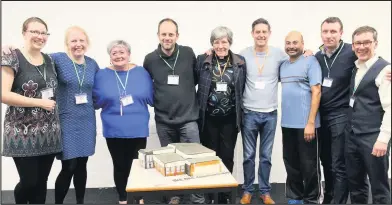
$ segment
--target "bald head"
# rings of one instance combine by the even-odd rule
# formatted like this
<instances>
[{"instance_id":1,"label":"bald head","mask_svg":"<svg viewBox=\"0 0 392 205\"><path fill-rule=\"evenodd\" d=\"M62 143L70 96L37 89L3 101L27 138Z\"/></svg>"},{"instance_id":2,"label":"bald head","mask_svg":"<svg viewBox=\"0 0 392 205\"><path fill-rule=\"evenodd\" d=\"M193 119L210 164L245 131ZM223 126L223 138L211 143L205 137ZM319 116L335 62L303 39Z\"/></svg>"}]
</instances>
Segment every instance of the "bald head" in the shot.
<instances>
[{"instance_id":1,"label":"bald head","mask_svg":"<svg viewBox=\"0 0 392 205\"><path fill-rule=\"evenodd\" d=\"M285 49L286 53L290 56L291 59L295 59L302 55L304 47L304 42L303 37L301 33L297 31L292 31L288 33L285 39Z\"/></svg>"},{"instance_id":2,"label":"bald head","mask_svg":"<svg viewBox=\"0 0 392 205\"><path fill-rule=\"evenodd\" d=\"M297 31L292 31L288 33L285 40L287 41L288 40L292 41L296 40L299 41L303 43L303 37L301 33Z\"/></svg>"}]
</instances>

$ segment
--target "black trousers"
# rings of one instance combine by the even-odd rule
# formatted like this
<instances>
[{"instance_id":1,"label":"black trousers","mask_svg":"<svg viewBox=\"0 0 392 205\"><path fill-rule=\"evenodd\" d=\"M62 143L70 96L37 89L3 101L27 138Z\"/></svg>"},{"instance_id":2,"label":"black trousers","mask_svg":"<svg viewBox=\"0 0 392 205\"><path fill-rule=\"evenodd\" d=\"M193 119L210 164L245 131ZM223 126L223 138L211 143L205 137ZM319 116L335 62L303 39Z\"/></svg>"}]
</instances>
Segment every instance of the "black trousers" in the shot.
<instances>
[{"instance_id":1,"label":"black trousers","mask_svg":"<svg viewBox=\"0 0 392 205\"><path fill-rule=\"evenodd\" d=\"M14 190L15 204L43 204L46 202L47 184L48 177L50 173L55 156L55 154L51 154L49 155L38 156L30 157L13 157L20 179Z\"/></svg>"},{"instance_id":2,"label":"black trousers","mask_svg":"<svg viewBox=\"0 0 392 205\"><path fill-rule=\"evenodd\" d=\"M147 138L106 138L108 148L112 158L113 164L114 176L114 180L119 197L119 201L127 201L126 187L131 168L133 160L138 158L138 150L146 148Z\"/></svg>"},{"instance_id":3,"label":"black trousers","mask_svg":"<svg viewBox=\"0 0 392 205\"><path fill-rule=\"evenodd\" d=\"M318 204L318 202L321 189L319 174L319 164L318 160L319 156L318 154L317 129L315 138L310 142L306 142L304 138L304 129L295 129L282 127L283 147L283 158L287 173L286 186L286 197L290 199L302 200L306 203Z\"/></svg>"},{"instance_id":4,"label":"black trousers","mask_svg":"<svg viewBox=\"0 0 392 205\"><path fill-rule=\"evenodd\" d=\"M55 184L55 204L62 204L67 193L69 189L72 178L73 178L73 183L75 188L76 200L76 204L84 204L84 198L86 186L87 176L87 165L88 157L81 157L67 160L62 160L62 169L57 178Z\"/></svg>"},{"instance_id":5,"label":"black trousers","mask_svg":"<svg viewBox=\"0 0 392 205\"><path fill-rule=\"evenodd\" d=\"M320 159L322 163L324 174L325 183L324 196L323 204L346 204L348 199L348 186L346 170L344 150L346 134L345 130L347 125L347 118L346 114L342 114L342 115L335 117L332 119L325 118L321 120L321 126L319 132Z\"/></svg>"},{"instance_id":6,"label":"black trousers","mask_svg":"<svg viewBox=\"0 0 392 205\"><path fill-rule=\"evenodd\" d=\"M390 186L388 180L389 159L390 149L390 143L388 146L387 154L382 157L378 157L371 155L373 148L373 146L377 139L379 133L364 135L357 135L352 132L347 130L346 151L346 162L351 204L367 204L368 202L369 182L368 184L367 175L369 178L372 195L372 204L391 204L391 195Z\"/></svg>"},{"instance_id":7,"label":"black trousers","mask_svg":"<svg viewBox=\"0 0 392 205\"><path fill-rule=\"evenodd\" d=\"M202 145L203 145L215 151L217 155L221 158L223 163L228 169L232 173L233 171L234 161L233 161L236 142L237 140L238 130L236 126L236 114L234 113L227 116L222 117L216 116L211 116L206 113L203 132L202 130L200 138ZM218 199L218 203L221 204L223 203L226 204L228 199L230 199L230 193L220 193ZM211 198L211 195L208 196Z\"/></svg>"}]
</instances>

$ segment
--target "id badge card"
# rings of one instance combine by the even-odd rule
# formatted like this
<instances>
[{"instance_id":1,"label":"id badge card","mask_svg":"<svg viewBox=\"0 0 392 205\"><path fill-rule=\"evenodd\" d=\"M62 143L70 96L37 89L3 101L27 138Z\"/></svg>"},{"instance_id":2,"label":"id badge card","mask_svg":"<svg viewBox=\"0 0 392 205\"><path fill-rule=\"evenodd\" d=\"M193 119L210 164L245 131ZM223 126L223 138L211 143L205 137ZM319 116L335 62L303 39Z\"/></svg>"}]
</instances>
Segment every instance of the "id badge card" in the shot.
<instances>
[{"instance_id":1,"label":"id badge card","mask_svg":"<svg viewBox=\"0 0 392 205\"><path fill-rule=\"evenodd\" d=\"M216 85L216 91L221 92L226 92L227 90L227 83L225 82L217 82Z\"/></svg>"},{"instance_id":2,"label":"id badge card","mask_svg":"<svg viewBox=\"0 0 392 205\"><path fill-rule=\"evenodd\" d=\"M333 82L333 79L331 78L325 77L323 81L323 82L322 86L327 87L331 87Z\"/></svg>"},{"instance_id":3,"label":"id badge card","mask_svg":"<svg viewBox=\"0 0 392 205\"><path fill-rule=\"evenodd\" d=\"M256 81L255 83L255 87L256 89L260 89L261 90L265 88L265 83L260 81Z\"/></svg>"},{"instance_id":4,"label":"id badge card","mask_svg":"<svg viewBox=\"0 0 392 205\"><path fill-rule=\"evenodd\" d=\"M355 100L355 98L353 95L351 98L350 96L349 106L353 108Z\"/></svg>"},{"instance_id":5,"label":"id badge card","mask_svg":"<svg viewBox=\"0 0 392 205\"><path fill-rule=\"evenodd\" d=\"M179 76L177 75L169 75L168 78L168 84L171 85L179 85Z\"/></svg>"},{"instance_id":6,"label":"id badge card","mask_svg":"<svg viewBox=\"0 0 392 205\"><path fill-rule=\"evenodd\" d=\"M81 93L79 94L75 94L75 100L76 104L84 104L88 103L87 96L87 94L85 93Z\"/></svg>"},{"instance_id":7,"label":"id badge card","mask_svg":"<svg viewBox=\"0 0 392 205\"><path fill-rule=\"evenodd\" d=\"M133 104L133 99L131 95L128 95L121 98L122 107L123 106L129 106L127 105Z\"/></svg>"},{"instance_id":8,"label":"id badge card","mask_svg":"<svg viewBox=\"0 0 392 205\"><path fill-rule=\"evenodd\" d=\"M53 97L54 96L53 89L51 88L47 88L41 91L42 99L49 99Z\"/></svg>"}]
</instances>

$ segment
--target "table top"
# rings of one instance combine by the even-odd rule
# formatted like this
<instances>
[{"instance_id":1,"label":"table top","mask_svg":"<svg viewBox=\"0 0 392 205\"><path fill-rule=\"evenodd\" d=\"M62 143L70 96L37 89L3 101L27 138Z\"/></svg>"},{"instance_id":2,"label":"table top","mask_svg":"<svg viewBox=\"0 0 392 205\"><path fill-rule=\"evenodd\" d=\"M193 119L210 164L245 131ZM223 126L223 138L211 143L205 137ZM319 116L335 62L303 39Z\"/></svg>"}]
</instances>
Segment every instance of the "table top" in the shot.
<instances>
[{"instance_id":1,"label":"table top","mask_svg":"<svg viewBox=\"0 0 392 205\"><path fill-rule=\"evenodd\" d=\"M132 166L126 189L127 192L150 191L177 190L196 189L215 188L238 187L238 183L232 175L222 163L223 172L219 174L199 177L192 177L186 174L182 175L166 177L159 173L155 168L149 169L144 169L140 164L138 159L135 159L132 164Z\"/></svg>"}]
</instances>

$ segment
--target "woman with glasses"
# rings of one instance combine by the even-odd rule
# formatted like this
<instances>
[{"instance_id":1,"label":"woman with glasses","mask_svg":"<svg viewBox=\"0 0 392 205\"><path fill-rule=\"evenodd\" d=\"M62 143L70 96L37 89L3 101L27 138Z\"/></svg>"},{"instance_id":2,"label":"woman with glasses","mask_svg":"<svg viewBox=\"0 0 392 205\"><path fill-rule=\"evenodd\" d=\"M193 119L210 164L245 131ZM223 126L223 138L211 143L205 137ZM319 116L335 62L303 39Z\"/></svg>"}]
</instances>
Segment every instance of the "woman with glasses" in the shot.
<instances>
[{"instance_id":1,"label":"woman with glasses","mask_svg":"<svg viewBox=\"0 0 392 205\"><path fill-rule=\"evenodd\" d=\"M62 151L62 143L58 110L56 104L56 95L58 82L53 62L49 56L41 52L48 39L48 28L46 23L42 19L35 17L31 17L24 22L22 28L22 32L24 39L24 48L14 50L8 54L2 55L2 102L8 105L6 112L4 123L3 146L3 156L9 157L13 157L20 179L14 190L15 203L20 204L35 203L42 204L46 201L47 181L55 156Z\"/></svg>"}]
</instances>

